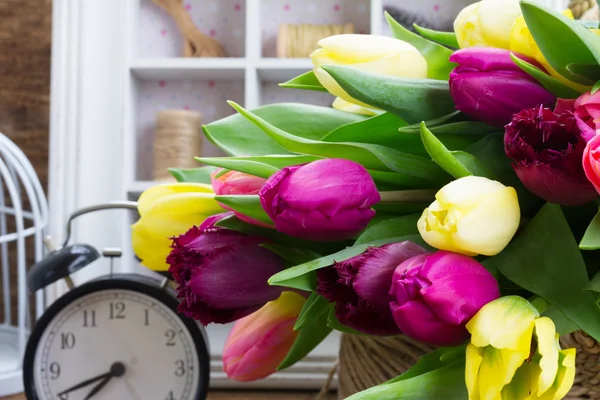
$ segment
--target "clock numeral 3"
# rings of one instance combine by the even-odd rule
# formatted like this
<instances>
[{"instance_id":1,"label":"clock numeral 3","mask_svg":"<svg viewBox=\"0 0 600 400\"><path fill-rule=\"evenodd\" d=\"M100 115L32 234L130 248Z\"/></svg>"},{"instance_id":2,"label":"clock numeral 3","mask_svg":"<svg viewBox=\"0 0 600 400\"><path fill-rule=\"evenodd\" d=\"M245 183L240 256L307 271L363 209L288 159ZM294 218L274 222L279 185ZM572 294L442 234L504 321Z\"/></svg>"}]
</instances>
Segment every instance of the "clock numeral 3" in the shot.
<instances>
[{"instance_id":1,"label":"clock numeral 3","mask_svg":"<svg viewBox=\"0 0 600 400\"><path fill-rule=\"evenodd\" d=\"M167 338L166 346L174 346L176 345L175 340L176 334L175 330L171 329L168 329L165 333L165 335Z\"/></svg>"},{"instance_id":2,"label":"clock numeral 3","mask_svg":"<svg viewBox=\"0 0 600 400\"><path fill-rule=\"evenodd\" d=\"M71 349L75 346L76 340L75 335L72 333L61 333L61 349Z\"/></svg>"},{"instance_id":3,"label":"clock numeral 3","mask_svg":"<svg viewBox=\"0 0 600 400\"><path fill-rule=\"evenodd\" d=\"M173 391L170 391L165 399L166 400L176 400L174 396L174 395Z\"/></svg>"},{"instance_id":4,"label":"clock numeral 3","mask_svg":"<svg viewBox=\"0 0 600 400\"><path fill-rule=\"evenodd\" d=\"M59 364L56 362L54 362L49 365L50 378L53 380L55 380L59 378L60 376L61 369Z\"/></svg>"},{"instance_id":5,"label":"clock numeral 3","mask_svg":"<svg viewBox=\"0 0 600 400\"><path fill-rule=\"evenodd\" d=\"M125 303L118 301L120 302L111 302L109 303L110 309L110 314L109 318L112 319L125 319L125 314L124 316L125 308Z\"/></svg>"},{"instance_id":6,"label":"clock numeral 3","mask_svg":"<svg viewBox=\"0 0 600 400\"><path fill-rule=\"evenodd\" d=\"M88 310L84 310L83 313L84 318L83 327L96 327L96 317L95 310L92 310L88 312Z\"/></svg>"},{"instance_id":7,"label":"clock numeral 3","mask_svg":"<svg viewBox=\"0 0 600 400\"><path fill-rule=\"evenodd\" d=\"M184 375L185 373L185 362L182 360L176 360L175 363L176 368L174 374L176 375L174 376L180 377Z\"/></svg>"}]
</instances>

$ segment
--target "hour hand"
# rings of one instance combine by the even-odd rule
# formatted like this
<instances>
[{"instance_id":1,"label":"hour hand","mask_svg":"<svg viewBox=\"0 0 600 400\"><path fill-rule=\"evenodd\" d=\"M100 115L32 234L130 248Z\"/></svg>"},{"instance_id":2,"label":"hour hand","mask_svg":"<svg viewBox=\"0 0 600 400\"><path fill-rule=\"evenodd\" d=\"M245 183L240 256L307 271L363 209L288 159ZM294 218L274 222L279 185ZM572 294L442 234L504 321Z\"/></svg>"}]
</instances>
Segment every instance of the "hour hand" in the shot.
<instances>
[{"instance_id":1,"label":"hour hand","mask_svg":"<svg viewBox=\"0 0 600 400\"><path fill-rule=\"evenodd\" d=\"M109 372L94 377L81 382L57 394L59 397L63 395L79 389L101 380L107 377L112 375L112 374L109 370Z\"/></svg>"}]
</instances>

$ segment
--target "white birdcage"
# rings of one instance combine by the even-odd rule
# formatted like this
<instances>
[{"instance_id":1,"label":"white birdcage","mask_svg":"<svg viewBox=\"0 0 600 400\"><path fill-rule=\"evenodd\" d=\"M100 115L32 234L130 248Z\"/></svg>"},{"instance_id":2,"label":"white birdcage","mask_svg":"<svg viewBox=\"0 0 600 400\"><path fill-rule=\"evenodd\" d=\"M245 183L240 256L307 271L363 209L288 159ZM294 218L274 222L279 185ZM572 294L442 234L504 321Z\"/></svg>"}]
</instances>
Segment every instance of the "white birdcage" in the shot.
<instances>
[{"instance_id":1,"label":"white birdcage","mask_svg":"<svg viewBox=\"0 0 600 400\"><path fill-rule=\"evenodd\" d=\"M27 260L36 262L42 259L44 254L43 240L48 220L48 204L40 182L30 162L21 150L4 135L0 132L0 264L2 268L2 286L0 290L0 298L3 302L3 320L0 320L0 397L22 391L22 360L29 331L34 320L29 302L29 295L26 285ZM36 312L38 316L44 309L43 290L36 294ZM11 271L16 271L16 281L11 281ZM14 316L12 310L16 302L18 315Z\"/></svg>"}]
</instances>

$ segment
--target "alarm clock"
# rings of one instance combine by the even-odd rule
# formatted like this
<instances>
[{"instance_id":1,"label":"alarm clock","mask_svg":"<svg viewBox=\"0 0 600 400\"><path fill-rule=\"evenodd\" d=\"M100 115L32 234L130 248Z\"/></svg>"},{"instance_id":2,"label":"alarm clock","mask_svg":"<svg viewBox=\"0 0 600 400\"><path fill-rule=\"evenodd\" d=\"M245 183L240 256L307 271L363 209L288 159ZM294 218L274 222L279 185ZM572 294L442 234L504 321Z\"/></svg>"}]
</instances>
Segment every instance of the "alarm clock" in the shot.
<instances>
[{"instance_id":1,"label":"alarm clock","mask_svg":"<svg viewBox=\"0 0 600 400\"><path fill-rule=\"evenodd\" d=\"M32 293L62 278L71 289L51 305L38 320L28 340L23 363L23 379L27 400L196 400L205 399L208 391L210 361L206 335L203 327L196 322L177 313L178 302L170 279L161 276L153 277L136 274L110 274L75 287L69 275L87 266L100 257L100 253L91 246L82 244L68 245L71 221L78 216L93 211L118 208L136 209L136 202L114 202L82 209L70 217L67 227L67 238L61 249L50 252L48 256L32 267L27 277L28 286ZM118 256L121 252L109 251L104 255L110 257Z\"/></svg>"}]
</instances>

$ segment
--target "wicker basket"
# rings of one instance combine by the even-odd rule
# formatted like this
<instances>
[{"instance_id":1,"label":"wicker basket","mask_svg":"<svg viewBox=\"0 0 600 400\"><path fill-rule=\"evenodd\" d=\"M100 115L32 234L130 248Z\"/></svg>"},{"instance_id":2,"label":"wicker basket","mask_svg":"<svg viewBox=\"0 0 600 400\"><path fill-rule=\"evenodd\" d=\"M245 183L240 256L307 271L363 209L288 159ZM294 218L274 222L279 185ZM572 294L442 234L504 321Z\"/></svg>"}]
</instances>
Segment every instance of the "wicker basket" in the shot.
<instances>
[{"instance_id":1,"label":"wicker basket","mask_svg":"<svg viewBox=\"0 0 600 400\"><path fill-rule=\"evenodd\" d=\"M420 343L404 336L392 337L381 337L350 335L342 335L340 354L339 358L338 387L339 400L344 399L358 392L382 383L400 374L409 368L417 361L419 357L433 350L432 346ZM600 344L582 332L576 332L561 338L561 344L563 348L573 347L577 349L577 371L574 386L565 399L572 400L600 400Z\"/></svg>"},{"instance_id":2,"label":"wicker basket","mask_svg":"<svg viewBox=\"0 0 600 400\"><path fill-rule=\"evenodd\" d=\"M186 110L165 110L157 113L156 118L156 135L154 141L154 158L153 179L159 181L169 181L173 180L172 176L168 173L168 168L175 165L181 168L190 168L197 167L198 163L193 158L201 154L201 116L198 112Z\"/></svg>"},{"instance_id":3,"label":"wicker basket","mask_svg":"<svg viewBox=\"0 0 600 400\"><path fill-rule=\"evenodd\" d=\"M350 23L341 25L313 25L309 24L299 25L284 24L280 25L277 40L277 56L281 58L306 58L317 48L319 40L333 35L354 33L354 25Z\"/></svg>"}]
</instances>

